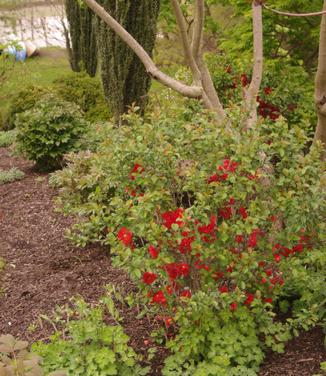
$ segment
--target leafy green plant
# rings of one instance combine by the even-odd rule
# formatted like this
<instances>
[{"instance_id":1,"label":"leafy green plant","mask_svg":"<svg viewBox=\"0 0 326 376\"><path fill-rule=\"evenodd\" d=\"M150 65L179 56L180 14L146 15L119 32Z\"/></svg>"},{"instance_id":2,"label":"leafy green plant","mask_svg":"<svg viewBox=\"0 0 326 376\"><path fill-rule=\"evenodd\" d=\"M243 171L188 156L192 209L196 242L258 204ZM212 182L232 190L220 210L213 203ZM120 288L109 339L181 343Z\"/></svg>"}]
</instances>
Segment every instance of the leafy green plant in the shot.
<instances>
[{"instance_id":1,"label":"leafy green plant","mask_svg":"<svg viewBox=\"0 0 326 376\"><path fill-rule=\"evenodd\" d=\"M91 306L81 299L77 299L73 300L73 307L62 309L58 311L54 322L57 331L50 339L48 343L39 342L33 345L33 350L43 357L43 368L48 372L59 369L63 369L67 376L93 376L97 375L102 376L117 375L121 376L146 375L149 368L141 368L137 363L138 357L132 348L128 345L129 337L124 333L123 328L119 325L107 325L104 320L104 313L107 305L110 312L114 309L112 299L106 296L98 306Z\"/></svg>"},{"instance_id":2,"label":"leafy green plant","mask_svg":"<svg viewBox=\"0 0 326 376\"><path fill-rule=\"evenodd\" d=\"M113 129L96 153L80 154L71 158L71 164L52 179L61 188L60 201L65 212L76 214L84 219L75 226L69 236L82 246L89 241L97 241L110 246L114 265L125 268L144 294L144 302L153 314L160 316L162 325L168 332L173 327L178 334L169 346L173 353L167 371L183 373L189 368L189 374L211 374L214 367L227 374L254 374L262 358L261 348L269 347L278 352L295 328L315 325L320 319L313 310L305 310L286 323L272 323L278 302L284 299L283 291L290 291L294 283L293 272L303 273L301 267L309 257L317 257L325 239L325 182L323 177L324 166L320 160L321 147L317 144L307 156L304 151L308 140L303 129L294 125L289 126L283 119L271 122L261 119L255 128L242 132L237 108L232 111L233 129L217 127L207 114L198 112L185 123L182 109L172 118L161 117L144 120L132 113L124 120L132 126ZM318 283L311 285L309 304L317 300L314 289L319 289L322 273L319 268ZM199 312L207 312L198 323L198 316L191 319L191 312L196 312L195 302ZM241 342L251 346L253 358L241 346ZM246 327L246 332L250 338L242 337L238 325ZM220 333L234 333L234 328L240 334L220 337ZM244 318L244 323L237 323L237 313ZM196 338L191 334L196 332L200 342L196 348ZM230 320L221 321L219 317L226 315ZM216 348L226 349L223 355ZM239 348L239 358L233 346Z\"/></svg>"},{"instance_id":3,"label":"leafy green plant","mask_svg":"<svg viewBox=\"0 0 326 376\"><path fill-rule=\"evenodd\" d=\"M0 169L0 185L13 182L19 180L23 179L25 175L23 172L16 168L11 168L11 169L7 171L3 170Z\"/></svg>"},{"instance_id":4,"label":"leafy green plant","mask_svg":"<svg viewBox=\"0 0 326 376\"><path fill-rule=\"evenodd\" d=\"M0 147L6 147L10 146L15 142L16 136L16 131L14 130L10 130L12 131L0 131Z\"/></svg>"},{"instance_id":5,"label":"leafy green plant","mask_svg":"<svg viewBox=\"0 0 326 376\"><path fill-rule=\"evenodd\" d=\"M11 98L10 105L7 112L4 116L4 120L3 129L5 130L9 130L14 128L17 117L17 115L22 113L28 110L33 108L35 105L44 95L49 94L49 89L35 85L29 85L17 93Z\"/></svg>"},{"instance_id":6,"label":"leafy green plant","mask_svg":"<svg viewBox=\"0 0 326 376\"><path fill-rule=\"evenodd\" d=\"M78 150L82 146L81 137L87 131L88 123L84 120L79 108L77 105L62 100L54 96L50 95L43 98L30 110L26 111L19 116L16 123L18 128L17 139L17 149L24 154L27 158L36 162L39 168L49 170L59 168L62 164L64 154L69 152Z\"/></svg>"},{"instance_id":7,"label":"leafy green plant","mask_svg":"<svg viewBox=\"0 0 326 376\"><path fill-rule=\"evenodd\" d=\"M91 122L98 121L108 121L111 116L100 82L97 78L93 78L84 72L79 73L72 73L54 81L53 89L56 94L65 101L74 103L79 105L85 115L85 118Z\"/></svg>"}]
</instances>

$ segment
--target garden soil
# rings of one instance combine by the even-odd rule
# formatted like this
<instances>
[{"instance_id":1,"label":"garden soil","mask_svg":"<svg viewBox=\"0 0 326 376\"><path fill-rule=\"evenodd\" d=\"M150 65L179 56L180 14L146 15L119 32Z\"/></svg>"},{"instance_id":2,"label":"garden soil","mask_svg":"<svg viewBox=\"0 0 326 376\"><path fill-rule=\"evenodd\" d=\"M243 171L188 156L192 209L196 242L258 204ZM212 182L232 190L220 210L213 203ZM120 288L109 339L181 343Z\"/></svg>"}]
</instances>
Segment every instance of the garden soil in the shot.
<instances>
[{"instance_id":1,"label":"garden soil","mask_svg":"<svg viewBox=\"0 0 326 376\"><path fill-rule=\"evenodd\" d=\"M54 211L53 199L56 193L48 184L48 175L35 172L31 163L11 155L9 149L0 148L0 169L18 168L25 172L26 176L23 180L0 186L0 257L5 258L6 266L0 277L0 334L10 334L30 342L48 338L54 328L48 323L41 323L38 318L40 314L50 315L56 306L67 304L72 296L82 296L89 302L96 302L105 292L104 286L111 283L126 292L135 291L135 287L125 274L111 265L108 251L97 246L89 246L85 248L74 247L64 236L65 230L73 224L73 218L67 218ZM323 345L324 335L319 327L308 332L304 332L297 338L288 343L285 354L268 353L259 376L311 376L319 372L320 361L326 361L326 355ZM118 304L123 318L122 324L131 339L130 344L136 351L145 355L150 347L154 346L150 340L150 332L156 327L156 323L152 322L147 318L136 319L138 312L125 305ZM167 354L164 348L158 347L157 352L151 363L152 368L151 375L160 375L162 365Z\"/></svg>"}]
</instances>

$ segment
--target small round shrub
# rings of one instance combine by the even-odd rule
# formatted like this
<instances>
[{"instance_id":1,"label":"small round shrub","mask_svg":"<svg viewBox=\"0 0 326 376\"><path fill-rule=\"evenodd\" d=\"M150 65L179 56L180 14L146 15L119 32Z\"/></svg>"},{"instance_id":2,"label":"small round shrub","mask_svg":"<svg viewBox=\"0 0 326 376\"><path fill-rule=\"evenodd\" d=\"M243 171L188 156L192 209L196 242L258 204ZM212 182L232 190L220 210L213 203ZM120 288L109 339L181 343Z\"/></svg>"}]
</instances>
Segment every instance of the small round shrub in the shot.
<instances>
[{"instance_id":1,"label":"small round shrub","mask_svg":"<svg viewBox=\"0 0 326 376\"><path fill-rule=\"evenodd\" d=\"M82 145L81 137L86 130L88 123L84 120L82 115L78 106L72 103L66 102L52 95L43 98L30 110L26 111L19 116L16 123L18 128L17 143L18 150L24 154L27 158L36 162L39 168L46 170L51 170L61 167L64 154L69 152L78 150Z\"/></svg>"},{"instance_id":2,"label":"small round shrub","mask_svg":"<svg viewBox=\"0 0 326 376\"><path fill-rule=\"evenodd\" d=\"M72 73L54 81L54 90L56 94L64 100L78 104L85 114L85 118L91 122L104 120L108 120L111 116L104 95L100 82L97 79L89 77L86 73L83 72L79 73Z\"/></svg>"},{"instance_id":3,"label":"small round shrub","mask_svg":"<svg viewBox=\"0 0 326 376\"><path fill-rule=\"evenodd\" d=\"M10 102L9 110L3 116L2 126L0 121L0 129L6 130L10 130L14 128L16 119L17 119L17 115L32 108L44 95L49 94L49 90L45 88L38 86L34 85L30 85L25 88L14 95Z\"/></svg>"}]
</instances>

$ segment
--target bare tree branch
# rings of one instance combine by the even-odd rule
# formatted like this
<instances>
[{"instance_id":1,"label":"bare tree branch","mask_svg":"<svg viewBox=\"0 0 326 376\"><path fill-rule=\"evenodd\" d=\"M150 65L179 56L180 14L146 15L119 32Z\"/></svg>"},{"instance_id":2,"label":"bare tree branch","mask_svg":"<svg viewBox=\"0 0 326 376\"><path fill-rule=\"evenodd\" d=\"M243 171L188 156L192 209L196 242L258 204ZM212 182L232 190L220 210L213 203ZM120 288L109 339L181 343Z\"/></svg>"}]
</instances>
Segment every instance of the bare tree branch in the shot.
<instances>
[{"instance_id":1,"label":"bare tree branch","mask_svg":"<svg viewBox=\"0 0 326 376\"><path fill-rule=\"evenodd\" d=\"M261 84L263 71L263 32L262 9L262 5L261 0L253 0L252 4L253 18L253 28L254 50L254 57L252 79L248 89L245 92L245 103L249 116L247 127L251 127L257 119L257 113L256 106L257 108L256 98L258 94Z\"/></svg>"},{"instance_id":2,"label":"bare tree branch","mask_svg":"<svg viewBox=\"0 0 326 376\"><path fill-rule=\"evenodd\" d=\"M324 158L326 158L326 93L326 13L326 0L324 0L324 4L323 9L325 12L322 18L320 33L319 51L318 62L318 67L316 76L315 81L315 101L317 110L318 120L317 126L314 138L314 142L321 141L324 145Z\"/></svg>"},{"instance_id":3,"label":"bare tree branch","mask_svg":"<svg viewBox=\"0 0 326 376\"><path fill-rule=\"evenodd\" d=\"M115 32L134 52L137 55L144 65L148 73L156 80L168 87L178 92L184 96L192 98L202 98L203 93L201 87L197 86L189 86L167 75L158 69L151 58L141 45L101 6L94 0L84 0L85 4Z\"/></svg>"}]
</instances>

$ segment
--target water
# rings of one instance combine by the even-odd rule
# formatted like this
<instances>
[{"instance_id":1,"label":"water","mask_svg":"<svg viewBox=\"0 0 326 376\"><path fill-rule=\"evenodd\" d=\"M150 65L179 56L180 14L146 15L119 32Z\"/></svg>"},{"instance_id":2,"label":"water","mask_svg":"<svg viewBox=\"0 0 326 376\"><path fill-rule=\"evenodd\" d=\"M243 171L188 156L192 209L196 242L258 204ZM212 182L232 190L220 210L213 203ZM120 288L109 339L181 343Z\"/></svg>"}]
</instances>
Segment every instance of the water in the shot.
<instances>
[{"instance_id":1,"label":"water","mask_svg":"<svg viewBox=\"0 0 326 376\"><path fill-rule=\"evenodd\" d=\"M26 7L13 11L0 11L0 42L4 43L13 40L20 41L24 41L28 40L33 42L37 48L53 46L66 47L66 42L64 34L64 26L68 27L63 5L57 4L52 5L42 5Z\"/></svg>"}]
</instances>

